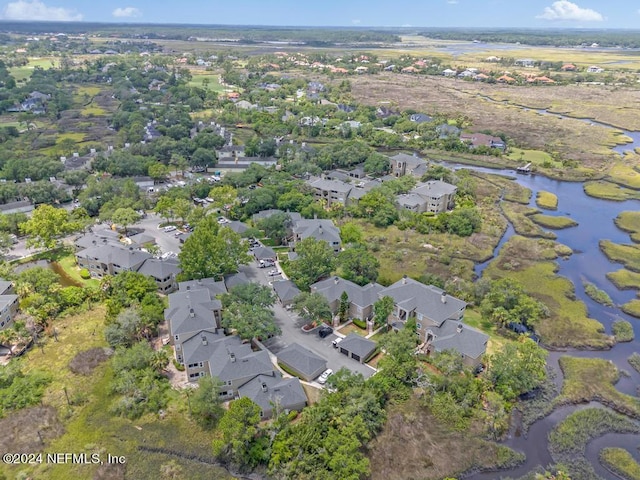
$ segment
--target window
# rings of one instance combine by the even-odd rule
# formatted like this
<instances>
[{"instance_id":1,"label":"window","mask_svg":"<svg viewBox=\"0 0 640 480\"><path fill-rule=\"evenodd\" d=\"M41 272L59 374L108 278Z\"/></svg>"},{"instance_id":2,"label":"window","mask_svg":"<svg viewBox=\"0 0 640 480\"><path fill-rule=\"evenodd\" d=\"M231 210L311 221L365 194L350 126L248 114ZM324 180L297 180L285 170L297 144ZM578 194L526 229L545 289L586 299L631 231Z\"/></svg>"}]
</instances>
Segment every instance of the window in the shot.
<instances>
[{"instance_id":1,"label":"window","mask_svg":"<svg viewBox=\"0 0 640 480\"><path fill-rule=\"evenodd\" d=\"M417 323L416 326L417 329L422 329L422 325L419 323Z\"/></svg>"},{"instance_id":2,"label":"window","mask_svg":"<svg viewBox=\"0 0 640 480\"><path fill-rule=\"evenodd\" d=\"M174 338L175 340L179 340L179 335L175 335Z\"/></svg>"},{"instance_id":3,"label":"window","mask_svg":"<svg viewBox=\"0 0 640 480\"><path fill-rule=\"evenodd\" d=\"M204 364L203 366L203 362L199 362L198 365L200 368L203 368Z\"/></svg>"}]
</instances>

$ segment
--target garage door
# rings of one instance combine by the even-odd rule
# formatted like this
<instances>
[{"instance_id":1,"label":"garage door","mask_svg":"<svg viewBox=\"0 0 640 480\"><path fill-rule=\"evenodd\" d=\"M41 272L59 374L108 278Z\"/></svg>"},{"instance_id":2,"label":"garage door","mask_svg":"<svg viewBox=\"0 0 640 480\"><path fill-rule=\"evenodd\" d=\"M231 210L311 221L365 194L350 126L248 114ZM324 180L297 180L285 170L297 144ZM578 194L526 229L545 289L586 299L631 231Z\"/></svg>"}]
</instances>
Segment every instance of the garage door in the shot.
<instances>
[{"instance_id":1,"label":"garage door","mask_svg":"<svg viewBox=\"0 0 640 480\"><path fill-rule=\"evenodd\" d=\"M357 354L352 354L352 358L355 360L360 361L360 356L356 355Z\"/></svg>"},{"instance_id":2,"label":"garage door","mask_svg":"<svg viewBox=\"0 0 640 480\"><path fill-rule=\"evenodd\" d=\"M345 349L344 348L340 348L340 353L344 354L345 355L349 356L349 352Z\"/></svg>"}]
</instances>

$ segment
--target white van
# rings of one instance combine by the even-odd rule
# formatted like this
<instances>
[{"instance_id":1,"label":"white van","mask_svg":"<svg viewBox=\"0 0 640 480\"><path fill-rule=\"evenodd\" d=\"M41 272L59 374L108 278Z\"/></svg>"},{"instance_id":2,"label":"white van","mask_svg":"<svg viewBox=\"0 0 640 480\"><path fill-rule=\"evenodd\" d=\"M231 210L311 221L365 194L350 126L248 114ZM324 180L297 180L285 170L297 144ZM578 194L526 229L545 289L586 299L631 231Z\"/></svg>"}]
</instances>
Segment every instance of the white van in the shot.
<instances>
[{"instance_id":1,"label":"white van","mask_svg":"<svg viewBox=\"0 0 640 480\"><path fill-rule=\"evenodd\" d=\"M171 232L176 230L176 227L171 225L172 226L168 226L164 227L164 232Z\"/></svg>"}]
</instances>

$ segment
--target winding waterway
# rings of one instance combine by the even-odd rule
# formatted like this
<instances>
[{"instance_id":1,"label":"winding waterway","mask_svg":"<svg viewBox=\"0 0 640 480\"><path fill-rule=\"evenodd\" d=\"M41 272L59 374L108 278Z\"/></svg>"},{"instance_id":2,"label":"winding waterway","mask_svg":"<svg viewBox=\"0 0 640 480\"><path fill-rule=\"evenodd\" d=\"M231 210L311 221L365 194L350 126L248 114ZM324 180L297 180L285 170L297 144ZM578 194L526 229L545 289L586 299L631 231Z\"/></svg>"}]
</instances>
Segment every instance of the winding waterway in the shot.
<instances>
[{"instance_id":1,"label":"winding waterway","mask_svg":"<svg viewBox=\"0 0 640 480\"><path fill-rule=\"evenodd\" d=\"M640 210L640 201L632 200L617 202L589 197L584 192L582 183L561 181L538 175L519 175L513 170L500 170L443 162L447 166L456 169L464 168L475 171L514 177L517 183L532 190L530 206L537 208L535 203L536 193L542 190L558 195L558 211L544 211L548 215L569 217L578 222L578 226L556 231L557 241L570 247L575 253L566 260L558 260L559 274L571 280L575 287L576 297L586 304L589 316L601 322L610 334L613 320L622 319L630 321L634 328L636 341L619 344L607 351L582 351L550 352L548 364L558 373L558 384L562 383L562 376L558 366L558 359L563 355L604 358L613 361L618 368L629 373L616 384L617 390L636 397L640 379L640 375L628 365L627 358L634 352L640 351L640 321L623 313L618 306L635 298L636 292L632 290L620 291L606 278L606 274L624 268L619 264L610 262L598 247L601 240L610 240L616 243L631 243L629 235L616 227L614 220L619 213L630 210ZM585 407L585 405L561 407L531 426L526 437L511 436L505 441L506 445L526 454L527 458L524 464L515 469L499 472L474 474L466 478L475 480L494 479L504 477L516 478L541 466L545 467L552 462L548 449L548 435L552 428L572 412ZM628 435L608 434L589 442L586 452L587 458L598 475L608 480L618 478L599 464L598 457L599 450L608 446L623 447L638 459L637 449L640 444L640 435ZM584 279L610 294L616 306L608 307L598 304L585 294L583 284ZM640 147L640 132L622 131L634 141L611 149L619 155ZM504 244L516 233L510 223L494 252L494 259ZM475 266L475 274L480 277L491 260ZM576 119L582 121L609 128L613 127L587 119ZM538 113L570 118L540 110Z\"/></svg>"}]
</instances>

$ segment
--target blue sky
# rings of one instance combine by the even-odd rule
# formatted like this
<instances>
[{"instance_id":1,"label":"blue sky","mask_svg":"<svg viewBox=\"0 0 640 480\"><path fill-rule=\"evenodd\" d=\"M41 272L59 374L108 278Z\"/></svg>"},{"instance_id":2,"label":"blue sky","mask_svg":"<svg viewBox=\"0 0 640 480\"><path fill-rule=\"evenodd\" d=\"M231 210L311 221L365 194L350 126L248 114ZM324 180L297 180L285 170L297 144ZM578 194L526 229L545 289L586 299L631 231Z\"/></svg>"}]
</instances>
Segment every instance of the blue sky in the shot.
<instances>
[{"instance_id":1,"label":"blue sky","mask_svg":"<svg viewBox=\"0 0 640 480\"><path fill-rule=\"evenodd\" d=\"M590 0L324 0L316 1L296 0L165 0L0 0L0 18L17 20L58 20L118 22L221 24L254 25L362 26L471 27L576 27L599 28L640 28L640 2L633 0L594 1Z\"/></svg>"}]
</instances>

